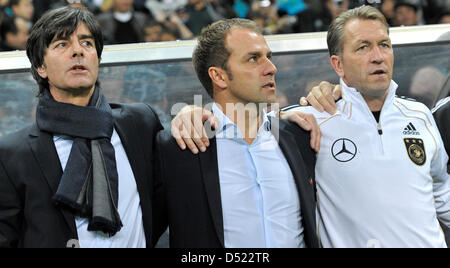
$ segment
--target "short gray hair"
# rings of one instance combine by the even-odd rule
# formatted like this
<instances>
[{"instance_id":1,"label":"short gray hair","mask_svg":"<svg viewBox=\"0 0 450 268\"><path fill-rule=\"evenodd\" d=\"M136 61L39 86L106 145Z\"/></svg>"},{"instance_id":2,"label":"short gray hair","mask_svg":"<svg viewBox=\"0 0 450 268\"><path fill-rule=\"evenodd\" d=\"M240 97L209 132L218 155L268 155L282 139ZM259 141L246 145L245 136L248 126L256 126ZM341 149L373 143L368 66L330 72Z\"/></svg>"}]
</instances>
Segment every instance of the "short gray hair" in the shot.
<instances>
[{"instance_id":1,"label":"short gray hair","mask_svg":"<svg viewBox=\"0 0 450 268\"><path fill-rule=\"evenodd\" d=\"M341 55L343 50L344 28L347 22L355 19L368 20L373 20L380 21L386 28L389 35L389 25L386 20L385 16L377 9L371 6L362 6L357 8L351 9L344 12L334 19L329 28L327 36L327 41L328 49L330 56L337 55Z\"/></svg>"}]
</instances>

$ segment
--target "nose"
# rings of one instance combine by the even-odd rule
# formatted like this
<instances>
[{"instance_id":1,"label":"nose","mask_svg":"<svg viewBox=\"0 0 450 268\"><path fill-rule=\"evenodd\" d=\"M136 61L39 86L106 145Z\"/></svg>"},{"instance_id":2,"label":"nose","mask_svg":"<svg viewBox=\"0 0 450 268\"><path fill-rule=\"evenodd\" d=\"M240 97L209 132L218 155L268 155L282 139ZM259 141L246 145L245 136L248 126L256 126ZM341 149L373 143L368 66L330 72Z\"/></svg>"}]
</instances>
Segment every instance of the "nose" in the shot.
<instances>
[{"instance_id":1,"label":"nose","mask_svg":"<svg viewBox=\"0 0 450 268\"><path fill-rule=\"evenodd\" d=\"M264 75L272 75L272 76L276 74L277 70L276 66L273 63L269 58L267 58L267 62Z\"/></svg>"},{"instance_id":2,"label":"nose","mask_svg":"<svg viewBox=\"0 0 450 268\"><path fill-rule=\"evenodd\" d=\"M383 62L384 60L384 55L380 48L381 47L376 46L372 51L371 60L373 63L377 63L379 64Z\"/></svg>"},{"instance_id":3,"label":"nose","mask_svg":"<svg viewBox=\"0 0 450 268\"><path fill-rule=\"evenodd\" d=\"M71 56L76 57L77 57L85 55L83 53L83 47L77 42L72 42L72 43L71 47L72 45L73 55Z\"/></svg>"}]
</instances>

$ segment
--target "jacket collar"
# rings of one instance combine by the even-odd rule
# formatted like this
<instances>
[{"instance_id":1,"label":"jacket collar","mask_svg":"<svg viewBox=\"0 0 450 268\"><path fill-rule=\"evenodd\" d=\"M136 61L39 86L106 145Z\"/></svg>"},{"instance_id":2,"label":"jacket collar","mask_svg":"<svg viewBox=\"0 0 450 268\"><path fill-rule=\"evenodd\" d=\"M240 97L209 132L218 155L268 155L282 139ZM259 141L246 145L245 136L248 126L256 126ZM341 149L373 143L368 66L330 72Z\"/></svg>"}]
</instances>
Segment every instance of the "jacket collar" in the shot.
<instances>
[{"instance_id":1,"label":"jacket collar","mask_svg":"<svg viewBox=\"0 0 450 268\"><path fill-rule=\"evenodd\" d=\"M342 88L342 97L345 101L362 108L363 107L367 107L368 110L368 106L360 92L356 89L352 87L350 87L344 82L342 78L340 80L340 84ZM396 91L398 87L397 83L394 81L392 79L388 89L388 93L383 105L383 109L385 109L385 107L389 107L392 104L395 97Z\"/></svg>"},{"instance_id":2,"label":"jacket collar","mask_svg":"<svg viewBox=\"0 0 450 268\"><path fill-rule=\"evenodd\" d=\"M209 206L210 211L215 230L222 247L224 247L224 235L223 218L221 198L220 183L217 155L217 148L216 139L215 137L210 140L210 146L206 152L207 153L200 153L199 158L201 167L202 177L204 182L206 194L208 200Z\"/></svg>"}]
</instances>

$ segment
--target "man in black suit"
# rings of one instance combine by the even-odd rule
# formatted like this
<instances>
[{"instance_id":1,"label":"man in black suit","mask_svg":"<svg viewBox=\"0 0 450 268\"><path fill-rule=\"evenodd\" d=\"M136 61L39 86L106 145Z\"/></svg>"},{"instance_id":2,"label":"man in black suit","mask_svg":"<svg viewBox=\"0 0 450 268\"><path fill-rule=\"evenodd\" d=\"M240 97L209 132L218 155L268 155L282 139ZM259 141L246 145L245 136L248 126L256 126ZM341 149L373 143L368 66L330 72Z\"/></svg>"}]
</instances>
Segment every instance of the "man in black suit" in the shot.
<instances>
[{"instance_id":1,"label":"man in black suit","mask_svg":"<svg viewBox=\"0 0 450 268\"><path fill-rule=\"evenodd\" d=\"M435 108L432 111L434 117L442 138L447 153L450 157L450 128L449 130L450 122L450 95L437 103ZM444 231L445 236L447 245L450 245L450 229L445 226L446 225L441 224L441 226ZM450 158L447 164L447 172L450 173Z\"/></svg>"},{"instance_id":2,"label":"man in black suit","mask_svg":"<svg viewBox=\"0 0 450 268\"><path fill-rule=\"evenodd\" d=\"M276 68L271 61L271 51L256 24L250 20L233 19L216 22L203 30L192 59L200 81L214 101L212 111L219 120L214 124L216 134L206 151L196 155L182 150L169 132L160 132L157 139L158 157L161 162L160 171L165 195L167 218L169 223L171 247L194 248L227 247L318 247L315 224L315 190L314 173L315 155L309 144L309 134L293 123L269 118L261 108L275 101L276 93L275 76Z\"/></svg>"},{"instance_id":3,"label":"man in black suit","mask_svg":"<svg viewBox=\"0 0 450 268\"><path fill-rule=\"evenodd\" d=\"M450 156L450 132L449 134L450 128L449 130L450 122L450 96L439 101L436 106L432 111L441 135L442 139L443 139L447 154ZM450 172L450 159L447 166L447 171Z\"/></svg>"},{"instance_id":4,"label":"man in black suit","mask_svg":"<svg viewBox=\"0 0 450 268\"><path fill-rule=\"evenodd\" d=\"M36 121L33 125L0 139L0 247L152 247L164 228L155 224L152 204L153 194L156 190L153 186L153 139L162 127L155 113L149 106L142 104L125 105L121 104L108 104L97 84L99 66L103 45L101 28L91 13L83 9L67 7L48 12L33 27L27 46L27 54L32 64L32 73L39 86L39 101L36 113Z\"/></svg>"}]
</instances>

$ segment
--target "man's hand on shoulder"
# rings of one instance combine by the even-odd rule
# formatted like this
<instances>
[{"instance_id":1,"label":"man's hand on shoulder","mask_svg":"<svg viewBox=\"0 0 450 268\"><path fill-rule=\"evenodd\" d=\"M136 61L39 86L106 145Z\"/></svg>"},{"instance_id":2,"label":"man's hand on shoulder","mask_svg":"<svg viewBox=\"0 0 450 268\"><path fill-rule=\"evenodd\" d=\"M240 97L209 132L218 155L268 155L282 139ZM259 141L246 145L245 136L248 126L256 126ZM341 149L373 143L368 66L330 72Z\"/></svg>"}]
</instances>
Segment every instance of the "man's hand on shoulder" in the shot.
<instances>
[{"instance_id":1,"label":"man's hand on shoulder","mask_svg":"<svg viewBox=\"0 0 450 268\"><path fill-rule=\"evenodd\" d=\"M317 110L320 112L326 111L330 114L336 113L337 109L336 101L340 98L342 94L342 90L340 85L334 85L328 82L324 81L317 86L313 88L307 97L301 97L300 102L300 106L305 106L309 104L313 106Z\"/></svg>"},{"instance_id":2,"label":"man's hand on shoulder","mask_svg":"<svg viewBox=\"0 0 450 268\"><path fill-rule=\"evenodd\" d=\"M171 132L181 150L185 150L187 146L194 154L198 154L200 149L201 152L205 152L207 147L209 147L209 138L203 125L205 121L210 121L211 127L216 128L218 119L209 111L197 106L190 105L184 107L171 122Z\"/></svg>"},{"instance_id":3,"label":"man's hand on shoulder","mask_svg":"<svg viewBox=\"0 0 450 268\"><path fill-rule=\"evenodd\" d=\"M205 121L209 121L212 128L216 128L218 120L211 112L200 107L191 105L183 108L171 122L171 132L179 147L183 150L189 148L194 154L198 154L200 149L201 152L205 152L207 147L209 147L209 138L203 125ZM280 117L298 124L303 129L311 132L311 148L318 152L320 147L320 142L321 134L320 129L313 115L294 111L289 111L285 112L280 112Z\"/></svg>"},{"instance_id":4,"label":"man's hand on shoulder","mask_svg":"<svg viewBox=\"0 0 450 268\"><path fill-rule=\"evenodd\" d=\"M321 134L320 128L313 114L303 113L299 111L280 111L280 118L295 123L303 129L310 132L311 138L310 145L313 150L318 153L320 148L320 144Z\"/></svg>"}]
</instances>

